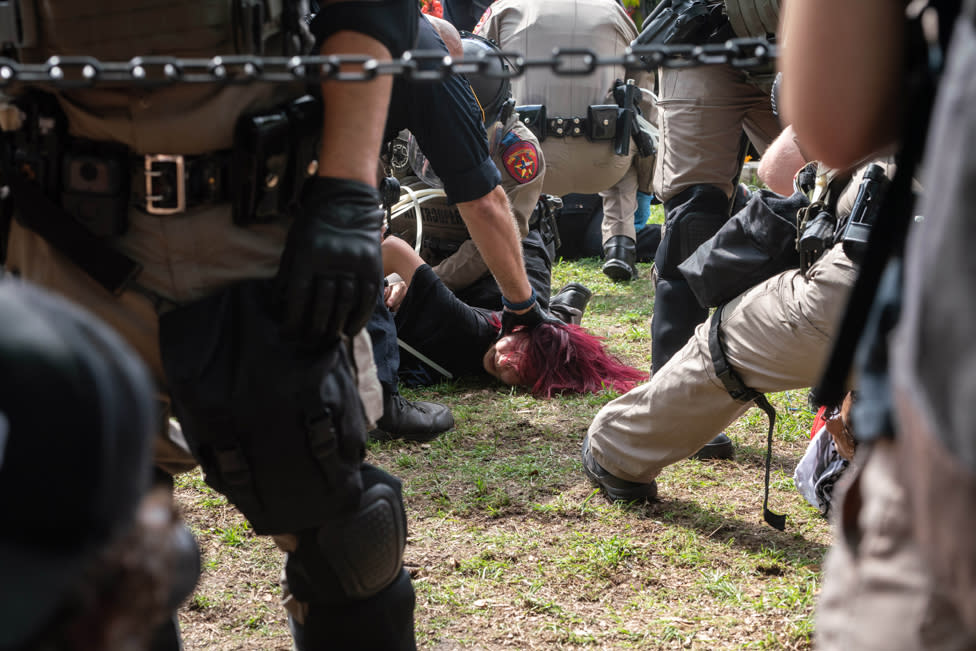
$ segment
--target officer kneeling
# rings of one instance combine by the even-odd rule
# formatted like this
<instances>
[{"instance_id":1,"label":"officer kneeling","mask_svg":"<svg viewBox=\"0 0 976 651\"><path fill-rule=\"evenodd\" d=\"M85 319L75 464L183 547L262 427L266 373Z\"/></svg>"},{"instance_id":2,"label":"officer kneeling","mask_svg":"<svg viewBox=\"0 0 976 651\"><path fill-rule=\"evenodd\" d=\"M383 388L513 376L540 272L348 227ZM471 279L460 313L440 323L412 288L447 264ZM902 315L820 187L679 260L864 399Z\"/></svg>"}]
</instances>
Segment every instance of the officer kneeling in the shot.
<instances>
[{"instance_id":1,"label":"officer kneeling","mask_svg":"<svg viewBox=\"0 0 976 651\"><path fill-rule=\"evenodd\" d=\"M653 499L658 494L655 479L664 467L694 454L766 393L811 386L819 377L857 272L866 215L873 221L881 193L864 191L871 184L881 183L881 166L864 166L847 185L837 203L814 201L806 211L808 227L799 238L804 250L792 251L803 268L782 271L723 303L706 302L718 308L693 336L649 381L606 405L596 416L582 445L583 469L587 477L613 500ZM742 212L776 205L777 212L794 213L808 201L800 192L788 199L766 191L755 194ZM744 274L741 256L728 258ZM793 250L794 235L782 239ZM735 217L716 238L737 224ZM782 526L779 520L766 515L771 525Z\"/></svg>"}]
</instances>

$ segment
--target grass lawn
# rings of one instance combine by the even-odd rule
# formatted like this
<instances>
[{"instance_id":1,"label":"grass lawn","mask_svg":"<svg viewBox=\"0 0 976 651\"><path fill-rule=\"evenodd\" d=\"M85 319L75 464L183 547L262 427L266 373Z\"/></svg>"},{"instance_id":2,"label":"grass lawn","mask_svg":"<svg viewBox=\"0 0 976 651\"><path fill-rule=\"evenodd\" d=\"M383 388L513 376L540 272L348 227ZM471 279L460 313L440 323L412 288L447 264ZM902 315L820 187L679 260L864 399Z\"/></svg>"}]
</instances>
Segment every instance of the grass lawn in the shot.
<instances>
[{"instance_id":1,"label":"grass lawn","mask_svg":"<svg viewBox=\"0 0 976 651\"><path fill-rule=\"evenodd\" d=\"M659 478L659 501L642 505L612 505L592 489L581 472L579 446L593 416L613 395L567 396L543 401L484 379L444 384L420 391L403 391L409 398L439 401L453 408L456 429L427 444L371 443L367 459L403 479L410 533L404 559L417 591L416 630L420 648L441 651L457 649L809 649L823 555L830 540L827 522L796 492L791 474L805 447L812 419L805 390L770 395L777 409L770 508L788 515L786 532L778 532L762 522L763 469L767 423L763 413L754 408L727 430L737 446L734 461L684 461L667 468ZM290 649L278 582L281 558L269 540L255 536L235 510L193 473L177 478L178 501L203 550L205 570L197 591L180 612L187 649ZM582 325L602 336L616 354L637 367L649 368L650 324L654 303L651 265L641 264L639 280L614 285L600 273L600 260L590 259L556 264L553 288L575 279L594 291Z\"/></svg>"}]
</instances>

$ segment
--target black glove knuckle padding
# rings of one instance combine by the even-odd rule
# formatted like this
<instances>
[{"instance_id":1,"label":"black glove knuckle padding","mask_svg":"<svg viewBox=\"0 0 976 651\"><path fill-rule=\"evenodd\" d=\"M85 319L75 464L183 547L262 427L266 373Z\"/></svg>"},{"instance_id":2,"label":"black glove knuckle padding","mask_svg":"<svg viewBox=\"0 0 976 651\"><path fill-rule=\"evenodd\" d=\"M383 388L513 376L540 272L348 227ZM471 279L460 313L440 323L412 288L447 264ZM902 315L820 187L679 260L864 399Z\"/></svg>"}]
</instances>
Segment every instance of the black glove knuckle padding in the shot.
<instances>
[{"instance_id":1,"label":"black glove knuckle padding","mask_svg":"<svg viewBox=\"0 0 976 651\"><path fill-rule=\"evenodd\" d=\"M537 302L531 309L523 313L517 313L505 310L502 315L502 328L501 335L509 334L515 328L521 326L528 328L532 328L542 324L548 324L559 327L566 326L563 322L550 314Z\"/></svg>"},{"instance_id":2,"label":"black glove knuckle padding","mask_svg":"<svg viewBox=\"0 0 976 651\"><path fill-rule=\"evenodd\" d=\"M345 179L315 177L307 181L303 193L300 212L289 231L276 284L277 296L281 308L283 329L291 335L297 335L313 344L319 339L333 340L341 334L353 335L362 328L373 308L379 279L382 275L379 232L383 222L379 194L375 188L361 182Z\"/></svg>"}]
</instances>

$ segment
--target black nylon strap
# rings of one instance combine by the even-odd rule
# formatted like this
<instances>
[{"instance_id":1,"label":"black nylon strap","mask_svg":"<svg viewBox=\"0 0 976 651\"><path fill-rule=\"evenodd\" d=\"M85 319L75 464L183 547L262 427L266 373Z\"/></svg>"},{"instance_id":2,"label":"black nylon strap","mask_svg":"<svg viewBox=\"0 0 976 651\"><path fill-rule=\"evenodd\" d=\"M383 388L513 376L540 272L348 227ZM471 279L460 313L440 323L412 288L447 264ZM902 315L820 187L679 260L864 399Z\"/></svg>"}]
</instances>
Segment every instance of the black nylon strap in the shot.
<instances>
[{"instance_id":1,"label":"black nylon strap","mask_svg":"<svg viewBox=\"0 0 976 651\"><path fill-rule=\"evenodd\" d=\"M709 351L716 375L732 398L742 403L753 402L766 413L769 422L765 460L764 496L763 501L763 517L767 524L781 531L785 529L786 515L774 513L768 507L769 490L773 436L776 414L775 410L763 394L745 385L729 364L720 337L720 328L723 306L719 306L713 314L709 332Z\"/></svg>"},{"instance_id":2,"label":"black nylon strap","mask_svg":"<svg viewBox=\"0 0 976 651\"><path fill-rule=\"evenodd\" d=\"M16 209L16 219L27 228L38 234L112 294L119 295L142 269L140 264L108 246L87 230L59 206L44 196L39 186L11 173L9 180Z\"/></svg>"}]
</instances>

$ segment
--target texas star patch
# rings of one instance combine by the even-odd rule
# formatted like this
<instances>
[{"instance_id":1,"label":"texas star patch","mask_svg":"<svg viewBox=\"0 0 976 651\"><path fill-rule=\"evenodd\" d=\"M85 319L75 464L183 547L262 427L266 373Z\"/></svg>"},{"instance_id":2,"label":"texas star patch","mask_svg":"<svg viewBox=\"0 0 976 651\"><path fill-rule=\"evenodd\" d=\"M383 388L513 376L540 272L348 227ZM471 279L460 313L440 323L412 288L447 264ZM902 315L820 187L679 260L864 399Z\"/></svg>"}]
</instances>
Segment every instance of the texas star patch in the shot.
<instances>
[{"instance_id":1,"label":"texas star patch","mask_svg":"<svg viewBox=\"0 0 976 651\"><path fill-rule=\"evenodd\" d=\"M530 142L519 140L508 147L502 155L502 159L506 170L515 181L521 184L530 182L537 176L539 169L539 159L538 152L534 144Z\"/></svg>"}]
</instances>

